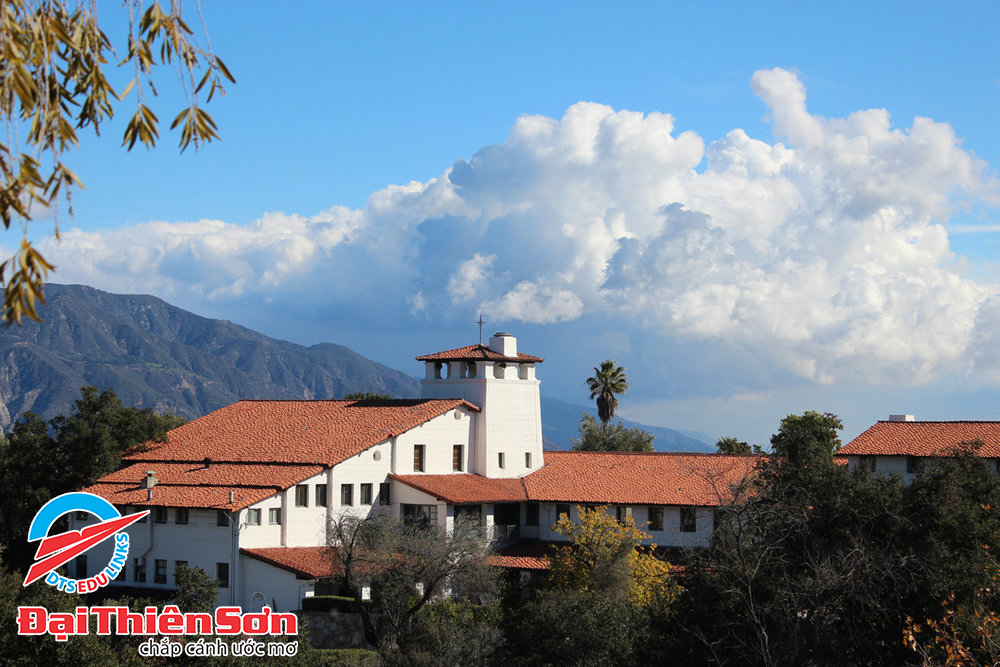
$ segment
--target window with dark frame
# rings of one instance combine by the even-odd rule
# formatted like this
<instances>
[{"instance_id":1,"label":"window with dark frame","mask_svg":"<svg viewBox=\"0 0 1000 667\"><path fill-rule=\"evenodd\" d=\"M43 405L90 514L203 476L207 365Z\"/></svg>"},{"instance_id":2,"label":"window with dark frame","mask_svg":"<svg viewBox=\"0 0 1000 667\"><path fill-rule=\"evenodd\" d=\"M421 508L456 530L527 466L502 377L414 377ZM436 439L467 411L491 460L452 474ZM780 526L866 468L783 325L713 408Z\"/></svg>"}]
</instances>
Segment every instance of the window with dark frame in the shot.
<instances>
[{"instance_id":1,"label":"window with dark frame","mask_svg":"<svg viewBox=\"0 0 1000 667\"><path fill-rule=\"evenodd\" d=\"M88 577L87 568L87 555L81 555L76 557L76 578L79 580L85 579Z\"/></svg>"},{"instance_id":2,"label":"window with dark frame","mask_svg":"<svg viewBox=\"0 0 1000 667\"><path fill-rule=\"evenodd\" d=\"M453 446L453 471L463 471L463 453L464 448L463 445L457 444Z\"/></svg>"},{"instance_id":3,"label":"window with dark frame","mask_svg":"<svg viewBox=\"0 0 1000 667\"><path fill-rule=\"evenodd\" d=\"M531 453L526 451L525 456L525 467L527 468L531 468Z\"/></svg>"},{"instance_id":4,"label":"window with dark frame","mask_svg":"<svg viewBox=\"0 0 1000 667\"><path fill-rule=\"evenodd\" d=\"M499 452L498 455L498 467L502 469L505 467L505 456L503 452Z\"/></svg>"},{"instance_id":5,"label":"window with dark frame","mask_svg":"<svg viewBox=\"0 0 1000 667\"><path fill-rule=\"evenodd\" d=\"M379 505L391 505L391 487L389 482L384 482L380 483L379 496Z\"/></svg>"},{"instance_id":6,"label":"window with dark frame","mask_svg":"<svg viewBox=\"0 0 1000 667\"><path fill-rule=\"evenodd\" d=\"M216 566L218 587L225 588L229 588L229 563L225 562L217 562Z\"/></svg>"},{"instance_id":7,"label":"window with dark frame","mask_svg":"<svg viewBox=\"0 0 1000 667\"><path fill-rule=\"evenodd\" d=\"M921 457L915 456L907 456L907 474L917 474L922 472L923 466L923 461Z\"/></svg>"},{"instance_id":8,"label":"window with dark frame","mask_svg":"<svg viewBox=\"0 0 1000 667\"><path fill-rule=\"evenodd\" d=\"M341 484L341 505L346 506L353 506L353 484Z\"/></svg>"},{"instance_id":9,"label":"window with dark frame","mask_svg":"<svg viewBox=\"0 0 1000 667\"><path fill-rule=\"evenodd\" d=\"M269 511L269 525L281 525L281 508L270 508Z\"/></svg>"},{"instance_id":10,"label":"window with dark frame","mask_svg":"<svg viewBox=\"0 0 1000 667\"><path fill-rule=\"evenodd\" d=\"M175 524L184 525L188 524L189 518L189 512L188 508L175 508Z\"/></svg>"},{"instance_id":11,"label":"window with dark frame","mask_svg":"<svg viewBox=\"0 0 1000 667\"><path fill-rule=\"evenodd\" d=\"M494 506L494 524L499 525L516 526L520 525L520 503L496 503Z\"/></svg>"},{"instance_id":12,"label":"window with dark frame","mask_svg":"<svg viewBox=\"0 0 1000 667\"><path fill-rule=\"evenodd\" d=\"M570 504L556 504L556 514L557 520L561 518L564 514L569 520L570 516Z\"/></svg>"},{"instance_id":13,"label":"window with dark frame","mask_svg":"<svg viewBox=\"0 0 1000 667\"><path fill-rule=\"evenodd\" d=\"M414 446L413 453L413 472L424 472L424 462L425 445L419 444Z\"/></svg>"},{"instance_id":14,"label":"window with dark frame","mask_svg":"<svg viewBox=\"0 0 1000 667\"><path fill-rule=\"evenodd\" d=\"M166 572L167 562L165 559L156 559L154 562L154 584L166 584L167 576Z\"/></svg>"},{"instance_id":15,"label":"window with dark frame","mask_svg":"<svg viewBox=\"0 0 1000 667\"><path fill-rule=\"evenodd\" d=\"M401 504L401 515L404 523L424 527L437 526L437 505Z\"/></svg>"},{"instance_id":16,"label":"window with dark frame","mask_svg":"<svg viewBox=\"0 0 1000 667\"><path fill-rule=\"evenodd\" d=\"M135 513L138 511L138 508L127 506L123 509L122 515L128 514ZM148 514L138 520L137 523L146 523L148 519Z\"/></svg>"},{"instance_id":17,"label":"window with dark frame","mask_svg":"<svg viewBox=\"0 0 1000 667\"><path fill-rule=\"evenodd\" d=\"M168 517L168 511L166 507L153 507L154 522L159 524L163 524L167 523Z\"/></svg>"},{"instance_id":18,"label":"window with dark frame","mask_svg":"<svg viewBox=\"0 0 1000 667\"><path fill-rule=\"evenodd\" d=\"M360 483L360 504L365 505L372 505L372 495L373 487L372 483Z\"/></svg>"},{"instance_id":19,"label":"window with dark frame","mask_svg":"<svg viewBox=\"0 0 1000 667\"><path fill-rule=\"evenodd\" d=\"M225 527L230 525L228 514L225 510L218 509L217 512L217 526L223 526Z\"/></svg>"},{"instance_id":20,"label":"window with dark frame","mask_svg":"<svg viewBox=\"0 0 1000 667\"><path fill-rule=\"evenodd\" d=\"M696 532L697 528L696 508L692 507L680 507L680 531L689 533Z\"/></svg>"},{"instance_id":21,"label":"window with dark frame","mask_svg":"<svg viewBox=\"0 0 1000 667\"><path fill-rule=\"evenodd\" d=\"M632 510L631 506L618 505L616 508L616 518L619 523L623 523L632 518Z\"/></svg>"},{"instance_id":22,"label":"window with dark frame","mask_svg":"<svg viewBox=\"0 0 1000 667\"><path fill-rule=\"evenodd\" d=\"M648 530L657 531L662 531L664 527L663 520L663 508L658 506L650 506L648 509Z\"/></svg>"},{"instance_id":23,"label":"window with dark frame","mask_svg":"<svg viewBox=\"0 0 1000 667\"><path fill-rule=\"evenodd\" d=\"M146 579L146 565L144 559L134 558L133 561L133 581L137 583L145 583Z\"/></svg>"},{"instance_id":24,"label":"window with dark frame","mask_svg":"<svg viewBox=\"0 0 1000 667\"><path fill-rule=\"evenodd\" d=\"M324 483L315 485L315 505L318 507L327 507L327 485Z\"/></svg>"},{"instance_id":25,"label":"window with dark frame","mask_svg":"<svg viewBox=\"0 0 1000 667\"><path fill-rule=\"evenodd\" d=\"M308 507L308 485L304 484L300 484L295 486L295 507Z\"/></svg>"},{"instance_id":26,"label":"window with dark frame","mask_svg":"<svg viewBox=\"0 0 1000 667\"><path fill-rule=\"evenodd\" d=\"M539 504L536 502L531 502L526 504L526 515L525 524L528 526L538 526L540 522L540 517Z\"/></svg>"},{"instance_id":27,"label":"window with dark frame","mask_svg":"<svg viewBox=\"0 0 1000 667\"><path fill-rule=\"evenodd\" d=\"M859 468L868 470L875 473L876 467L876 462L874 456L859 456L857 466Z\"/></svg>"},{"instance_id":28,"label":"window with dark frame","mask_svg":"<svg viewBox=\"0 0 1000 667\"><path fill-rule=\"evenodd\" d=\"M247 510L246 519L247 525L261 525L261 509L253 509Z\"/></svg>"}]
</instances>

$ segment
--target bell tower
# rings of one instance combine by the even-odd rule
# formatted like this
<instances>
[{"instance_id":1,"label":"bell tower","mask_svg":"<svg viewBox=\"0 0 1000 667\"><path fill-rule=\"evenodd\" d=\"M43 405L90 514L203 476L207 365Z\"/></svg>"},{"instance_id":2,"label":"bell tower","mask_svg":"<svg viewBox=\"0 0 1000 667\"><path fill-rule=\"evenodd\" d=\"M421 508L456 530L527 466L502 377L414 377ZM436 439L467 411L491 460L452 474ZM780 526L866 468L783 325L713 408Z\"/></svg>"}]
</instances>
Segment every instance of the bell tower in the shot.
<instances>
[{"instance_id":1,"label":"bell tower","mask_svg":"<svg viewBox=\"0 0 1000 667\"><path fill-rule=\"evenodd\" d=\"M422 397L427 398L461 398L477 406L481 412L476 415L476 441L470 452L470 471L488 477L521 477L543 466L539 381L535 376L535 365L544 361L539 357L517 352L517 339L509 333L495 333L487 345L479 344L417 357L417 361L425 361L425 376L422 382Z\"/></svg>"}]
</instances>

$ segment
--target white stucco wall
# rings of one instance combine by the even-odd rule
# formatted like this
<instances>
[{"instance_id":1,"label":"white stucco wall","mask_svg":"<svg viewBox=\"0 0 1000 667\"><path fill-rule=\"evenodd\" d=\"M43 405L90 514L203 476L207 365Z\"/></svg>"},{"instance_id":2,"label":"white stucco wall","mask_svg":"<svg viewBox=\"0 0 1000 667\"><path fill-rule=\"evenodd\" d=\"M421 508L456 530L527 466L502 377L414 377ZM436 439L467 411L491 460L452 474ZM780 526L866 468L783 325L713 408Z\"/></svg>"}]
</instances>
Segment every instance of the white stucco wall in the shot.
<instances>
[{"instance_id":1,"label":"white stucco wall","mask_svg":"<svg viewBox=\"0 0 1000 667\"><path fill-rule=\"evenodd\" d=\"M424 445L424 474L453 474L453 445L463 446L463 472L469 472L471 467L470 457L473 453L475 424L479 414L464 407L459 407L436 417L398 436L395 440L392 471L397 474L420 474L414 468L414 445Z\"/></svg>"},{"instance_id":2,"label":"white stucco wall","mask_svg":"<svg viewBox=\"0 0 1000 667\"><path fill-rule=\"evenodd\" d=\"M264 603L274 611L287 612L301 608L301 598L314 589L314 582L308 579L300 579L293 573L241 553L241 584L236 603L245 610L250 610L254 605L253 598L255 592L260 592L264 599Z\"/></svg>"}]
</instances>

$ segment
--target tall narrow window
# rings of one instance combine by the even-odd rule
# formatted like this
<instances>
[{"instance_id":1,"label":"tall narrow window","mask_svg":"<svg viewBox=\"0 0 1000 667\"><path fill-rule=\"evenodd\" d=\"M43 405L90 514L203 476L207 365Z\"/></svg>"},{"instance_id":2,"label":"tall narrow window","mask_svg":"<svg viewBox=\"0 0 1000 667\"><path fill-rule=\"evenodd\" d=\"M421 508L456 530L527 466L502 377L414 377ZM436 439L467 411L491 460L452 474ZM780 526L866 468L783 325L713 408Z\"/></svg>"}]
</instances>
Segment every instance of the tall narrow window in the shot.
<instances>
[{"instance_id":1,"label":"tall narrow window","mask_svg":"<svg viewBox=\"0 0 1000 667\"><path fill-rule=\"evenodd\" d=\"M167 561L164 559L155 559L154 580L154 584L166 584L167 575L166 573Z\"/></svg>"},{"instance_id":2,"label":"tall narrow window","mask_svg":"<svg viewBox=\"0 0 1000 667\"><path fill-rule=\"evenodd\" d=\"M390 491L391 487L389 482L380 483L379 498L379 503L382 505L387 505L391 504L391 495Z\"/></svg>"},{"instance_id":3,"label":"tall narrow window","mask_svg":"<svg viewBox=\"0 0 1000 667\"><path fill-rule=\"evenodd\" d=\"M361 483L360 486L360 504L365 505L372 505L372 495L373 487L371 483Z\"/></svg>"},{"instance_id":4,"label":"tall narrow window","mask_svg":"<svg viewBox=\"0 0 1000 667\"><path fill-rule=\"evenodd\" d=\"M648 529L652 531L663 531L663 507L652 506L648 508Z\"/></svg>"},{"instance_id":5,"label":"tall narrow window","mask_svg":"<svg viewBox=\"0 0 1000 667\"><path fill-rule=\"evenodd\" d=\"M167 507L154 507L153 510L154 518L154 522L162 524L167 523Z\"/></svg>"},{"instance_id":6,"label":"tall narrow window","mask_svg":"<svg viewBox=\"0 0 1000 667\"><path fill-rule=\"evenodd\" d=\"M189 512L188 508L175 508L175 523L183 525L188 523L189 517Z\"/></svg>"},{"instance_id":7,"label":"tall narrow window","mask_svg":"<svg viewBox=\"0 0 1000 667\"><path fill-rule=\"evenodd\" d=\"M270 508L269 511L269 525L281 525L281 508Z\"/></svg>"},{"instance_id":8,"label":"tall narrow window","mask_svg":"<svg viewBox=\"0 0 1000 667\"><path fill-rule=\"evenodd\" d=\"M325 484L317 484L315 487L315 505L318 507L327 507L327 485Z\"/></svg>"},{"instance_id":9,"label":"tall narrow window","mask_svg":"<svg viewBox=\"0 0 1000 667\"><path fill-rule=\"evenodd\" d=\"M501 453L498 453L498 467L502 469L505 467L505 457L503 452L499 452Z\"/></svg>"},{"instance_id":10,"label":"tall narrow window","mask_svg":"<svg viewBox=\"0 0 1000 667\"><path fill-rule=\"evenodd\" d=\"M353 484L341 484L341 504L345 506L349 506L353 505Z\"/></svg>"},{"instance_id":11,"label":"tall narrow window","mask_svg":"<svg viewBox=\"0 0 1000 667\"><path fill-rule=\"evenodd\" d=\"M133 581L137 583L145 583L146 579L146 568L145 559L135 558L133 560Z\"/></svg>"},{"instance_id":12,"label":"tall narrow window","mask_svg":"<svg viewBox=\"0 0 1000 667\"><path fill-rule=\"evenodd\" d=\"M246 519L247 525L261 525L261 509L251 509L247 510Z\"/></svg>"},{"instance_id":13,"label":"tall narrow window","mask_svg":"<svg viewBox=\"0 0 1000 667\"><path fill-rule=\"evenodd\" d=\"M424 472L424 454L425 446L421 444L417 445L414 445L413 456L413 472Z\"/></svg>"},{"instance_id":14,"label":"tall narrow window","mask_svg":"<svg viewBox=\"0 0 1000 667\"><path fill-rule=\"evenodd\" d=\"M463 471L463 453L464 447L461 445L455 444L457 445L453 445L453 471Z\"/></svg>"},{"instance_id":15,"label":"tall narrow window","mask_svg":"<svg viewBox=\"0 0 1000 667\"><path fill-rule=\"evenodd\" d=\"M539 506L538 502L526 503L526 526L538 526L540 517Z\"/></svg>"},{"instance_id":16,"label":"tall narrow window","mask_svg":"<svg viewBox=\"0 0 1000 667\"><path fill-rule=\"evenodd\" d=\"M227 511L219 509L221 510L217 510L217 526L230 526L229 521Z\"/></svg>"},{"instance_id":17,"label":"tall narrow window","mask_svg":"<svg viewBox=\"0 0 1000 667\"><path fill-rule=\"evenodd\" d=\"M81 555L76 558L76 578L79 580L85 579L88 577L87 568L87 555Z\"/></svg>"},{"instance_id":18,"label":"tall narrow window","mask_svg":"<svg viewBox=\"0 0 1000 667\"><path fill-rule=\"evenodd\" d=\"M629 506L620 506L616 506L616 517L619 522L623 523L632 518L632 508Z\"/></svg>"},{"instance_id":19,"label":"tall narrow window","mask_svg":"<svg viewBox=\"0 0 1000 667\"><path fill-rule=\"evenodd\" d=\"M696 510L694 507L680 507L680 532L696 532L697 527Z\"/></svg>"},{"instance_id":20,"label":"tall narrow window","mask_svg":"<svg viewBox=\"0 0 1000 667\"><path fill-rule=\"evenodd\" d=\"M223 562L217 562L217 576L218 586L224 588L229 588L229 563Z\"/></svg>"},{"instance_id":21,"label":"tall narrow window","mask_svg":"<svg viewBox=\"0 0 1000 667\"><path fill-rule=\"evenodd\" d=\"M525 455L525 467L527 468L531 468L531 463L532 459L531 454L530 452L526 452Z\"/></svg>"},{"instance_id":22,"label":"tall narrow window","mask_svg":"<svg viewBox=\"0 0 1000 667\"><path fill-rule=\"evenodd\" d=\"M308 485L304 484L300 484L295 486L295 505L298 507L308 507Z\"/></svg>"}]
</instances>

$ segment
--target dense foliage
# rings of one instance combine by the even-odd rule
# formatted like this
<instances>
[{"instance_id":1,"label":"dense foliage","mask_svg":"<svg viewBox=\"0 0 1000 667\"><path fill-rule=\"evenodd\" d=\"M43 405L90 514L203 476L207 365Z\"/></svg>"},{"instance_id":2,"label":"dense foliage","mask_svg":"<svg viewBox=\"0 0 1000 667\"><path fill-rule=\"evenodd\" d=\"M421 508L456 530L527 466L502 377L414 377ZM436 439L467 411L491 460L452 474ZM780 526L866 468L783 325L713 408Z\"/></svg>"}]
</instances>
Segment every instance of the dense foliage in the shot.
<instances>
[{"instance_id":1,"label":"dense foliage","mask_svg":"<svg viewBox=\"0 0 1000 667\"><path fill-rule=\"evenodd\" d=\"M599 451L650 452L654 451L653 444L654 436L648 432L638 427L628 428L621 421L606 423L600 422L588 414L584 414L579 425L580 438L571 438L572 449L579 451Z\"/></svg>"}]
</instances>

